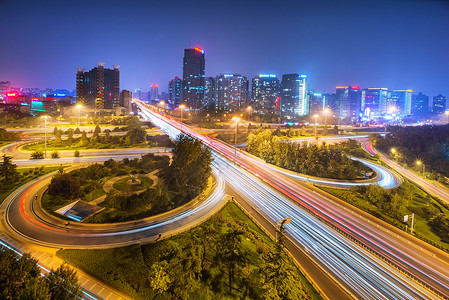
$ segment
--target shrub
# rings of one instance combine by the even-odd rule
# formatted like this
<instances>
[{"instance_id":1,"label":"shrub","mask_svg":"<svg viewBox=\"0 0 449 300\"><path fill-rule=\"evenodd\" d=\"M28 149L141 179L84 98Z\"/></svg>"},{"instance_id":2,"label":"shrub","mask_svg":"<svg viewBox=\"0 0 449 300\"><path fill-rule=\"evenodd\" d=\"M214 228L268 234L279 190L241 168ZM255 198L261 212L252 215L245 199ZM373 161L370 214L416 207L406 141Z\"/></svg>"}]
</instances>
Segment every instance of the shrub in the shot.
<instances>
[{"instance_id":1,"label":"shrub","mask_svg":"<svg viewBox=\"0 0 449 300\"><path fill-rule=\"evenodd\" d=\"M77 150L75 150L74 155L74 157L80 157L80 152Z\"/></svg>"},{"instance_id":2,"label":"shrub","mask_svg":"<svg viewBox=\"0 0 449 300\"><path fill-rule=\"evenodd\" d=\"M34 159L43 159L44 157L44 152L41 150L37 150L31 153L31 158Z\"/></svg>"},{"instance_id":3,"label":"shrub","mask_svg":"<svg viewBox=\"0 0 449 300\"><path fill-rule=\"evenodd\" d=\"M59 158L59 151L55 150L51 153L51 157L54 158L52 159Z\"/></svg>"}]
</instances>

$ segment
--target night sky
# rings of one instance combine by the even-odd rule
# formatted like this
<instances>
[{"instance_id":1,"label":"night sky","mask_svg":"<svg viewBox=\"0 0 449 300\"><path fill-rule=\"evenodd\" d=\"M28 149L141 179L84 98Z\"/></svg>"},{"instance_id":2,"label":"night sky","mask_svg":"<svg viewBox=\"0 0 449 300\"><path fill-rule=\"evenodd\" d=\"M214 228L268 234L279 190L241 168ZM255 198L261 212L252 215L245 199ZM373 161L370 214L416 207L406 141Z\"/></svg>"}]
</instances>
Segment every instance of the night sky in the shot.
<instances>
[{"instance_id":1,"label":"night sky","mask_svg":"<svg viewBox=\"0 0 449 300\"><path fill-rule=\"evenodd\" d=\"M75 89L76 67L93 68L98 61L105 62L107 67L120 64L122 89L149 89L150 84L160 84L160 92L166 90L168 80L175 75L182 76L183 49L197 46L206 50L206 76L214 76L220 73L241 73L251 78L260 73L273 73L279 75L294 72L309 75L310 88L325 92L335 91L335 85L350 84L365 87L385 87L393 89L411 88L416 92L421 91L431 96L441 93L449 96L449 1L426 0L350 1L321 0L273 1L192 1L94 1L43 1L0 0L0 80L10 80L13 86L26 87Z\"/></svg>"}]
</instances>

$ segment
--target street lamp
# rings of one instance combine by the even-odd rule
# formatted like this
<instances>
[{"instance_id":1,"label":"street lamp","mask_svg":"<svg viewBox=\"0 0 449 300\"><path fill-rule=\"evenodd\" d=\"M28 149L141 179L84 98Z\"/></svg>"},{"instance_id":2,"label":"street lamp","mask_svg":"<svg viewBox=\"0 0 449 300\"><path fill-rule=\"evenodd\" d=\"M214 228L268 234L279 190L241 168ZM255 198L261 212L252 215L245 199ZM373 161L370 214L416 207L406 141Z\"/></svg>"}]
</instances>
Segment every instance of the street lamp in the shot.
<instances>
[{"instance_id":1,"label":"street lamp","mask_svg":"<svg viewBox=\"0 0 449 300\"><path fill-rule=\"evenodd\" d=\"M397 160L396 157L396 155L395 155L397 151L396 150L395 148L391 148L391 152L393 156L393 159Z\"/></svg>"},{"instance_id":2,"label":"street lamp","mask_svg":"<svg viewBox=\"0 0 449 300\"><path fill-rule=\"evenodd\" d=\"M241 118L235 117L234 116L233 121L237 122L236 123L235 138L235 151L234 160L234 164L236 164L237 147L237 141L238 127L238 123L240 119Z\"/></svg>"},{"instance_id":3,"label":"street lamp","mask_svg":"<svg viewBox=\"0 0 449 300\"><path fill-rule=\"evenodd\" d=\"M424 178L425 168L425 164L421 161L419 160L415 163L418 165L422 165L422 175Z\"/></svg>"},{"instance_id":4,"label":"street lamp","mask_svg":"<svg viewBox=\"0 0 449 300\"><path fill-rule=\"evenodd\" d=\"M319 116L320 115L316 114L313 116L315 119L315 138L316 144L318 144L317 135L317 120Z\"/></svg>"},{"instance_id":5,"label":"street lamp","mask_svg":"<svg viewBox=\"0 0 449 300\"><path fill-rule=\"evenodd\" d=\"M182 128L183 124L182 121L183 115L182 117L183 113L183 109L185 108L185 105L183 104L179 106L179 107L181 111L181 131L182 133Z\"/></svg>"},{"instance_id":6,"label":"street lamp","mask_svg":"<svg viewBox=\"0 0 449 300\"><path fill-rule=\"evenodd\" d=\"M447 110L445 111L446 119L447 123L449 123L449 110Z\"/></svg>"},{"instance_id":7,"label":"street lamp","mask_svg":"<svg viewBox=\"0 0 449 300\"><path fill-rule=\"evenodd\" d=\"M81 110L82 106L83 105L79 104L75 106L78 108L79 112L79 128L81 125Z\"/></svg>"},{"instance_id":8,"label":"street lamp","mask_svg":"<svg viewBox=\"0 0 449 300\"><path fill-rule=\"evenodd\" d=\"M47 120L48 116L46 115L41 117L44 118L44 127L45 143L44 141L45 147L44 158L46 158L47 146L46 128Z\"/></svg>"},{"instance_id":9,"label":"street lamp","mask_svg":"<svg viewBox=\"0 0 449 300\"><path fill-rule=\"evenodd\" d=\"M250 106L247 107L248 113L249 123L251 120L251 113L252 107Z\"/></svg>"}]
</instances>

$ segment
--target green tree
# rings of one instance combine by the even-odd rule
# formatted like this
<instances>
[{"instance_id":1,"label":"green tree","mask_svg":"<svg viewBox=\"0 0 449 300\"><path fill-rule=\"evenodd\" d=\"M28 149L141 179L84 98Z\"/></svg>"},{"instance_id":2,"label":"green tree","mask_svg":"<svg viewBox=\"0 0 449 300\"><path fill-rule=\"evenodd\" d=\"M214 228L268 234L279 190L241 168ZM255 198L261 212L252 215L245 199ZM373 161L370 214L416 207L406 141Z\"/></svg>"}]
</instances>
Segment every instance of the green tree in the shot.
<instances>
[{"instance_id":1,"label":"green tree","mask_svg":"<svg viewBox=\"0 0 449 300\"><path fill-rule=\"evenodd\" d=\"M43 159L44 157L44 152L41 150L38 150L34 151L30 154L32 159Z\"/></svg>"},{"instance_id":2,"label":"green tree","mask_svg":"<svg viewBox=\"0 0 449 300\"><path fill-rule=\"evenodd\" d=\"M79 150L75 150L74 155L74 157L80 157L80 153Z\"/></svg>"},{"instance_id":3,"label":"green tree","mask_svg":"<svg viewBox=\"0 0 449 300\"><path fill-rule=\"evenodd\" d=\"M146 141L146 138L147 134L145 130L141 128L131 128L125 136L125 142L128 137L129 144L133 144L142 143Z\"/></svg>"},{"instance_id":4,"label":"green tree","mask_svg":"<svg viewBox=\"0 0 449 300\"><path fill-rule=\"evenodd\" d=\"M167 291L170 287L172 281L166 271L168 263L164 259L164 261L154 263L151 267L151 271L149 279L151 288L157 292L157 294L160 294Z\"/></svg>"},{"instance_id":5,"label":"green tree","mask_svg":"<svg viewBox=\"0 0 449 300\"><path fill-rule=\"evenodd\" d=\"M306 134L306 131L305 126L302 126L301 129L300 135L303 136L307 135Z\"/></svg>"},{"instance_id":6,"label":"green tree","mask_svg":"<svg viewBox=\"0 0 449 300\"><path fill-rule=\"evenodd\" d=\"M112 132L108 129L107 129L103 132L105 133L104 140L106 143L110 142L111 138L110 140L110 132Z\"/></svg>"},{"instance_id":7,"label":"green tree","mask_svg":"<svg viewBox=\"0 0 449 300\"><path fill-rule=\"evenodd\" d=\"M93 135L98 137L101 132L101 129L99 125L96 125L95 129L94 130Z\"/></svg>"},{"instance_id":8,"label":"green tree","mask_svg":"<svg viewBox=\"0 0 449 300\"><path fill-rule=\"evenodd\" d=\"M173 156L171 164L165 173L165 177L168 184L176 187L182 197L189 195L193 197L197 196L206 186L212 171L211 166L212 159L210 150L199 141L192 138L186 135L180 134L172 150Z\"/></svg>"},{"instance_id":9,"label":"green tree","mask_svg":"<svg viewBox=\"0 0 449 300\"><path fill-rule=\"evenodd\" d=\"M76 134L80 134L81 132L80 128L78 127L77 127L74 132Z\"/></svg>"},{"instance_id":10,"label":"green tree","mask_svg":"<svg viewBox=\"0 0 449 300\"><path fill-rule=\"evenodd\" d=\"M56 128L55 126L53 133L55 136L57 134L58 130L57 126Z\"/></svg>"},{"instance_id":11,"label":"green tree","mask_svg":"<svg viewBox=\"0 0 449 300\"><path fill-rule=\"evenodd\" d=\"M76 271L72 269L65 264L63 264L56 269L57 270L52 270L48 276L48 280L50 281L50 288L51 300L66 300L77 299L82 297L82 292L79 284L77 276Z\"/></svg>"},{"instance_id":12,"label":"green tree","mask_svg":"<svg viewBox=\"0 0 449 300\"><path fill-rule=\"evenodd\" d=\"M60 146L62 145L61 132L59 131L57 131L55 135L55 139L54 144L56 146Z\"/></svg>"},{"instance_id":13,"label":"green tree","mask_svg":"<svg viewBox=\"0 0 449 300\"><path fill-rule=\"evenodd\" d=\"M74 131L71 127L67 132L68 137L67 138L67 145L69 145L70 146L73 142L73 137Z\"/></svg>"},{"instance_id":14,"label":"green tree","mask_svg":"<svg viewBox=\"0 0 449 300\"><path fill-rule=\"evenodd\" d=\"M67 199L72 199L79 196L81 190L79 181L75 178L69 173L62 174L58 174L54 175L49 186L48 187L48 191L49 195L54 196L60 196Z\"/></svg>"},{"instance_id":15,"label":"green tree","mask_svg":"<svg viewBox=\"0 0 449 300\"><path fill-rule=\"evenodd\" d=\"M17 171L17 165L13 164L11 161L12 157L8 156L6 155L7 154L3 155L3 162L0 166L0 176L4 178L0 181L4 184L9 184L15 181L19 178L19 174Z\"/></svg>"},{"instance_id":16,"label":"green tree","mask_svg":"<svg viewBox=\"0 0 449 300\"><path fill-rule=\"evenodd\" d=\"M85 131L83 131L82 134L80 141L80 145L83 146L85 146L89 144L89 139L88 139Z\"/></svg>"}]
</instances>

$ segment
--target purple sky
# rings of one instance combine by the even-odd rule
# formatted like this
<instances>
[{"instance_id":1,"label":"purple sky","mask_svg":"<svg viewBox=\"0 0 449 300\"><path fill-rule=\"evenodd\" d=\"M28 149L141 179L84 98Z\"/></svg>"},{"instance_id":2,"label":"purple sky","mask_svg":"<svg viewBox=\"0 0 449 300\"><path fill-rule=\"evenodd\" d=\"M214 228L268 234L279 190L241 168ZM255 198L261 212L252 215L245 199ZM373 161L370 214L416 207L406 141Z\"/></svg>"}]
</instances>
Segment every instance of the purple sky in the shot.
<instances>
[{"instance_id":1,"label":"purple sky","mask_svg":"<svg viewBox=\"0 0 449 300\"><path fill-rule=\"evenodd\" d=\"M335 91L335 85L350 84L365 87L385 87L393 89L411 89L433 96L440 93L449 96L449 1L421 0L336 1L332 0L284 1L253 1L249 0L207 1L94 1L44 1L0 0L0 27L1 31L0 62L0 80L10 80L13 86L47 88L75 88L76 67L93 68L99 60L112 68L113 63L121 66L121 88L149 90L150 84L160 84L160 91L166 90L168 80L175 75L181 76L183 49L197 46L206 49L206 76L214 76L220 73L241 73L251 78L260 73L273 73L278 75L295 72L309 75L310 88L325 92Z\"/></svg>"}]
</instances>

